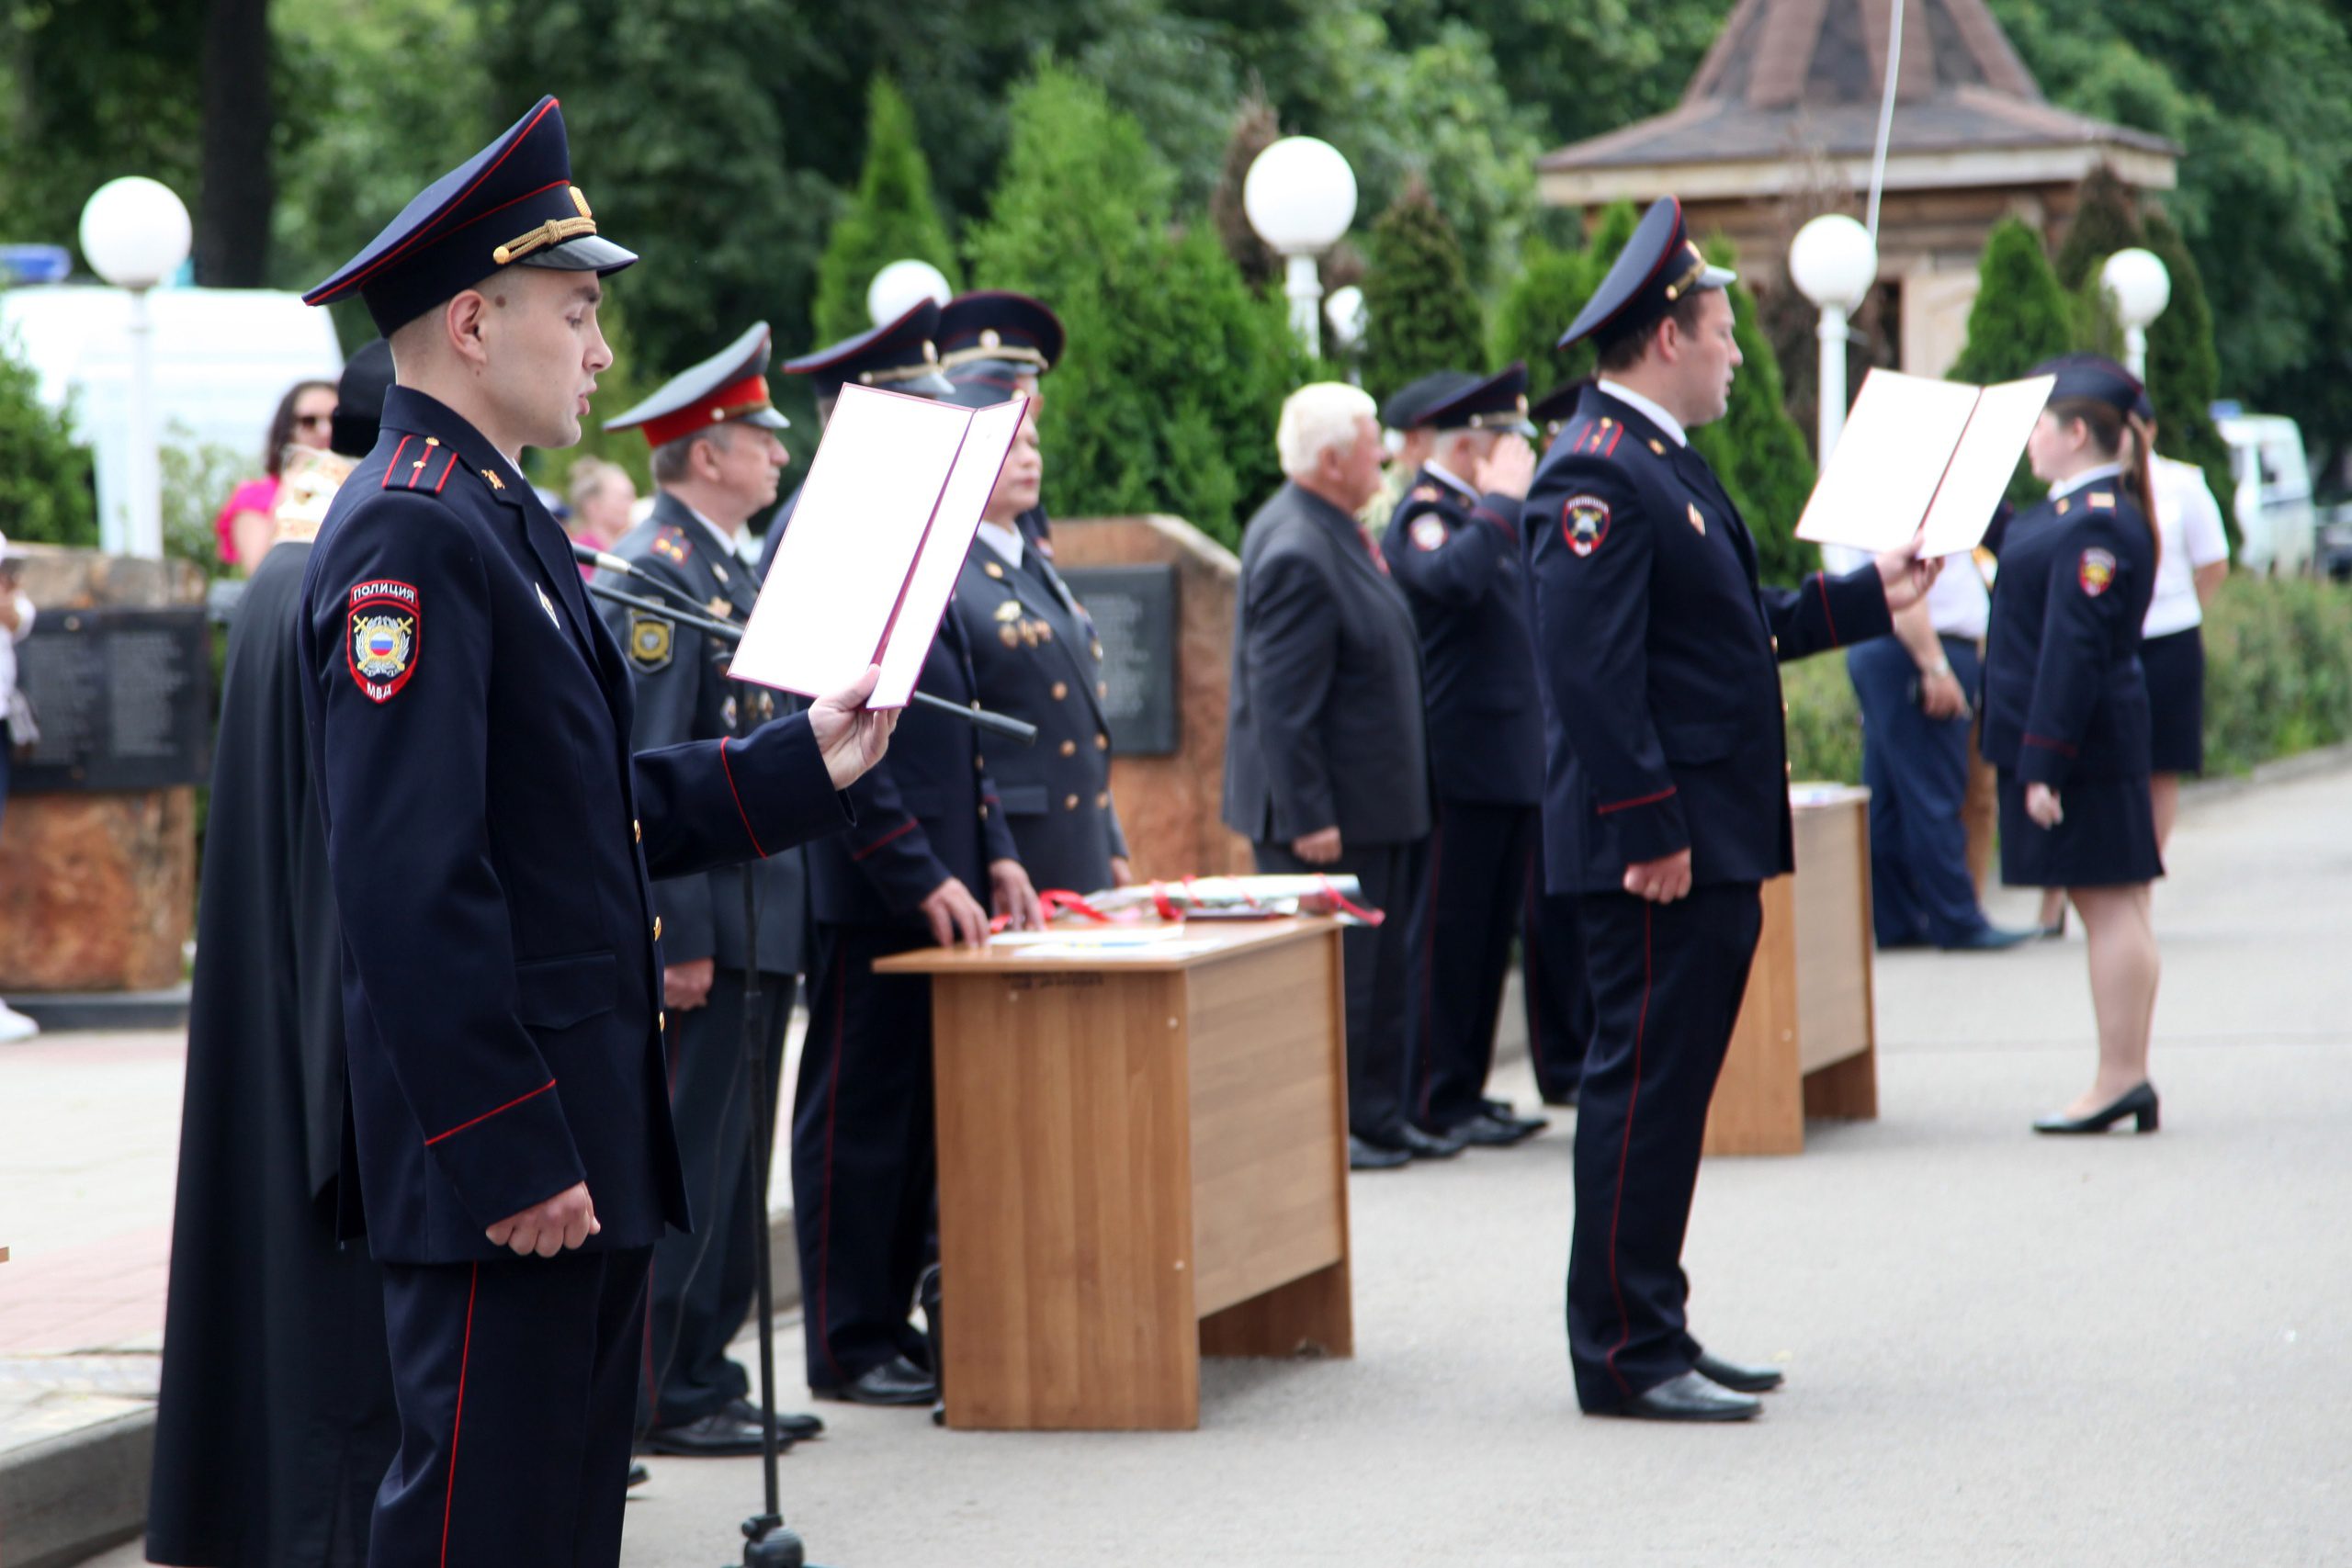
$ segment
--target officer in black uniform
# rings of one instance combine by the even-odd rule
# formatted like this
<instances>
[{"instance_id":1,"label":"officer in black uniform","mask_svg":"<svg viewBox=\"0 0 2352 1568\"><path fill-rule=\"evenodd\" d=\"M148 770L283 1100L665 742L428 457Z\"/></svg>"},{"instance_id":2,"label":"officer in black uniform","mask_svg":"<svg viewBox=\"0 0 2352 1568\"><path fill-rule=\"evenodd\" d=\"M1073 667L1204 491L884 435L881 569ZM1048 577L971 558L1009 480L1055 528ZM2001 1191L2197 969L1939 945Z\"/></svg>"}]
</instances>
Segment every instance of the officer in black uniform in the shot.
<instances>
[{"instance_id":1,"label":"officer in black uniform","mask_svg":"<svg viewBox=\"0 0 2352 1568\"><path fill-rule=\"evenodd\" d=\"M1849 579L1810 578L1796 591L1759 588L1755 544L1736 508L1685 434L1688 426L1722 416L1738 359L1725 272L1710 266L1688 238L1678 201L1654 204L1561 344L1596 337L1602 374L1542 464L1522 517L1532 569L1547 755L1544 813L1548 886L1578 895L1598 1026L1584 1070L1576 1146L1576 1221L1568 1279L1568 1339L1578 1400L1585 1411L1673 1420L1747 1418L1781 1374L1710 1357L1685 1329L1686 1280L1679 1263L1709 1100L1736 1021L1760 926L1759 884L1793 865L1782 708L1776 660L1889 631L1891 609L1917 600L1934 570L1901 552Z\"/></svg>"},{"instance_id":2,"label":"officer in black uniform","mask_svg":"<svg viewBox=\"0 0 2352 1568\"><path fill-rule=\"evenodd\" d=\"M1519 525L1535 459L1528 446L1524 365L1517 364L1406 413L1408 432L1427 438L1428 454L1382 536L1382 548L1412 608L1420 640L1436 809L1429 850L1429 872L1412 912L1410 1000L1421 1045L1412 1113L1422 1129L1475 1145L1508 1146L1543 1129L1544 1120L1495 1112L1485 1097L1503 986L1522 911L1543 781L1542 728Z\"/></svg>"},{"instance_id":3,"label":"officer in black uniform","mask_svg":"<svg viewBox=\"0 0 2352 1568\"><path fill-rule=\"evenodd\" d=\"M812 377L820 425L828 420L842 386L852 382L915 396L938 397L952 389L941 371L936 343L940 308L934 300L923 299L889 322L783 364L783 373ZM763 581L774 561L799 494L797 487L772 517L758 560L757 576Z\"/></svg>"},{"instance_id":4,"label":"officer in black uniform","mask_svg":"<svg viewBox=\"0 0 2352 1568\"><path fill-rule=\"evenodd\" d=\"M522 478L520 450L571 446L608 353L595 321L601 278L636 258L599 234L587 197L572 184L560 109L547 97L487 149L422 192L360 255L305 297L316 305L358 294L391 344L398 384L386 395L378 445L338 492L307 565L300 630L305 715L336 904L342 917L349 1114L369 1245L381 1268L401 1449L376 1498L369 1555L377 1563L616 1563L650 1250L666 1227L689 1221L666 1090L659 935L647 877L688 875L844 829L852 819L840 791L880 756L893 719L864 710L873 678L737 739L630 752L632 698L626 660L591 608L564 534Z\"/></svg>"},{"instance_id":5,"label":"officer in black uniform","mask_svg":"<svg viewBox=\"0 0 2352 1568\"><path fill-rule=\"evenodd\" d=\"M1101 643L1088 615L1046 556L1046 513L1036 495L1041 472L1015 482L1014 465L1008 464L963 567L952 605L971 652L982 705L1038 726L1035 745L995 748L991 768L1023 864L1038 889L1083 894L1130 881L1126 845L1110 792L1111 745ZM1063 330L1047 307L1026 296L999 291L963 296L943 309L942 363L956 389L946 400L968 408L988 407L1019 394L1035 397L1038 379L1059 358Z\"/></svg>"},{"instance_id":6,"label":"officer in black uniform","mask_svg":"<svg viewBox=\"0 0 2352 1568\"><path fill-rule=\"evenodd\" d=\"M922 947L985 941L991 911L1023 930L1039 924L1036 894L1021 863L977 728L920 707L906 715L888 760L849 792L859 821L851 834L813 848L808 857L815 924L809 1010L796 1094L791 1156L809 1383L817 1397L877 1405L928 1405L938 1393L924 1336L910 1322L919 1280L934 1258L935 1190L929 982L921 976L875 975L875 959ZM899 327L789 365L815 376L821 407L847 383L944 389L932 342ZM919 675L920 689L958 705L979 705L968 645L952 601Z\"/></svg>"},{"instance_id":7,"label":"officer in black uniform","mask_svg":"<svg viewBox=\"0 0 2352 1568\"><path fill-rule=\"evenodd\" d=\"M758 970L756 1027L771 1098L780 1084L786 1028L807 948L804 854L794 847L751 865L655 883L654 909L663 923L672 1112L699 1221L695 1235L673 1232L655 1248L650 1282L644 1442L655 1451L693 1456L760 1452L763 1438L746 1371L725 1353L751 1311L756 1288L752 1226L765 1222L766 1179L748 1176L752 1128L743 1051L750 971ZM683 373L604 428L643 432L659 494L649 517L614 545L612 552L723 622L746 620L757 596L757 580L734 546L748 519L773 505L788 455L775 433L788 426L768 398L769 328L760 322L718 354ZM600 613L628 658L636 696L632 742L638 750L742 734L796 701L725 678L733 646L652 612L608 603ZM816 1417L796 1414L777 1421L786 1441L822 1430ZM746 930L744 878L751 877L757 934ZM626 577L612 585L640 597L659 597Z\"/></svg>"}]
</instances>

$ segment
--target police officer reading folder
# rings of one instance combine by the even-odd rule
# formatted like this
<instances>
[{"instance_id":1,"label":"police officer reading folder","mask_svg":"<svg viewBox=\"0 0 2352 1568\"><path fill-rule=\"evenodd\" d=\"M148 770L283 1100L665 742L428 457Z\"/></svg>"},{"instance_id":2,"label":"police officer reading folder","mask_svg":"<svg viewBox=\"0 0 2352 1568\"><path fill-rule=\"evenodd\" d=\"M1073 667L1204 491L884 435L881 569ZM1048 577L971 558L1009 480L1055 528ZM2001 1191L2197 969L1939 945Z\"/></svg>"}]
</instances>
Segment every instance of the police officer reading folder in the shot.
<instances>
[{"instance_id":1,"label":"police officer reading folder","mask_svg":"<svg viewBox=\"0 0 2352 1568\"><path fill-rule=\"evenodd\" d=\"M852 825L841 793L882 756L895 717L864 709L875 675L738 740L700 740L631 755L633 703L626 659L590 607L563 533L521 475L521 448L570 446L609 354L595 321L602 279L637 258L600 234L588 199L573 186L557 101L547 97L489 147L426 188L356 257L306 297L316 305L358 294L392 346L396 373L375 449L344 485L320 533L303 583L304 706L343 942L349 1103L369 1246L381 1266L401 1449L375 1500L369 1556L379 1563L574 1564L616 1562L651 1246L689 1216L665 1086L659 926L647 881L749 861Z\"/></svg>"},{"instance_id":2,"label":"police officer reading folder","mask_svg":"<svg viewBox=\"0 0 2352 1568\"><path fill-rule=\"evenodd\" d=\"M1710 1356L1687 1331L1681 1254L1709 1102L1737 1014L1760 927L1759 884L1793 867L1778 658L1790 658L1887 633L1891 611L1917 601L1935 573L1906 549L1848 578L1811 577L1798 590L1760 589L1752 536L1685 431L1721 416L1738 365L1726 271L1710 266L1688 238L1679 202L1664 197L1652 207L1561 345L1593 337L1601 372L1539 468L1523 515L1532 567L1547 759L1543 825L1549 887L1579 895L1598 1030L1585 1066L1576 1141L1576 1214L1567 1291L1568 1343L1578 1402L1586 1412L1677 1421L1747 1419L1781 1374Z\"/></svg>"}]
</instances>

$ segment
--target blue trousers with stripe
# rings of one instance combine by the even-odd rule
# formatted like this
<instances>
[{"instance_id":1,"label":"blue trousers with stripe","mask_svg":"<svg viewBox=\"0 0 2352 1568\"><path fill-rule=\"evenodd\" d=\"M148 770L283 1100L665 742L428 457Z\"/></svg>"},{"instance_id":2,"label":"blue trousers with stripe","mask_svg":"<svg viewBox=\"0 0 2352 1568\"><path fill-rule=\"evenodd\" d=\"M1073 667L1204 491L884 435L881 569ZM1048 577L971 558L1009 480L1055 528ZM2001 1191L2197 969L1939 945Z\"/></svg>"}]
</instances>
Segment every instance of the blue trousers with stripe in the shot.
<instances>
[{"instance_id":1,"label":"blue trousers with stripe","mask_svg":"<svg viewBox=\"0 0 2352 1568\"><path fill-rule=\"evenodd\" d=\"M1576 1199L1566 1310L1570 1357L1579 1405L1589 1412L1608 1412L1690 1369L1701 1348L1686 1328L1688 1281L1680 1264L1709 1105L1740 1008L1762 920L1758 886L1746 883L1700 886L1677 903L1655 905L1624 894L1588 895L1579 899L1597 1031L1584 1064L1575 1147Z\"/></svg>"},{"instance_id":2,"label":"blue trousers with stripe","mask_svg":"<svg viewBox=\"0 0 2352 1568\"><path fill-rule=\"evenodd\" d=\"M618 1563L639 1371L643 1351L649 1247L462 1264L382 1266L387 1330L401 1430L400 1449L377 1495L370 1533L369 1562L406 1568L610 1568Z\"/></svg>"}]
</instances>

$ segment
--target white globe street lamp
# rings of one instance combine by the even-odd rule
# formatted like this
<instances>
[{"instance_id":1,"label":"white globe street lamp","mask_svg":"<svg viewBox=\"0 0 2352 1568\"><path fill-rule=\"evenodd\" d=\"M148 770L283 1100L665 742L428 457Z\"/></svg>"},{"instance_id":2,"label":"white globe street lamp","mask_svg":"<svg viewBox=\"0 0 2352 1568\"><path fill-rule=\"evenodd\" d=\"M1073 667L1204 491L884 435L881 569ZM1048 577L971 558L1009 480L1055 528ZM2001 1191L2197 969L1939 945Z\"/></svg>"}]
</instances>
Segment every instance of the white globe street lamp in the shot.
<instances>
[{"instance_id":1,"label":"white globe street lamp","mask_svg":"<svg viewBox=\"0 0 2352 1568\"><path fill-rule=\"evenodd\" d=\"M1363 341L1369 320L1362 289L1353 284L1333 291L1323 303L1323 311L1330 329L1335 344L1342 354L1351 354ZM1351 370L1351 380L1356 379L1358 373Z\"/></svg>"},{"instance_id":2,"label":"white globe street lamp","mask_svg":"<svg viewBox=\"0 0 2352 1568\"><path fill-rule=\"evenodd\" d=\"M1317 138L1295 136L1276 141L1257 156L1246 175L1243 195L1245 212L1252 227L1270 247L1285 258L1285 288L1294 331L1310 354L1320 354L1319 310L1321 288L1316 258L1346 233L1355 213L1358 191L1351 167L1335 147Z\"/></svg>"},{"instance_id":3,"label":"white globe street lamp","mask_svg":"<svg viewBox=\"0 0 2352 1568\"><path fill-rule=\"evenodd\" d=\"M1810 220L1800 230L1790 248L1789 269L1792 283L1819 310L1819 390L1817 418L1818 461L1826 466L1841 433L1847 411L1846 349L1849 339L1849 316L1863 302L1877 276L1878 259L1874 241L1861 223L1843 214L1826 214Z\"/></svg>"},{"instance_id":4,"label":"white globe street lamp","mask_svg":"<svg viewBox=\"0 0 2352 1568\"><path fill-rule=\"evenodd\" d=\"M876 274L867 291L866 303L871 321L877 326L898 319L926 298L944 306L952 297L954 291L943 273L932 264L919 259L902 259L887 265Z\"/></svg>"},{"instance_id":5,"label":"white globe street lamp","mask_svg":"<svg viewBox=\"0 0 2352 1568\"><path fill-rule=\"evenodd\" d=\"M175 274L189 254L193 236L189 216L180 198L161 182L136 175L115 178L101 186L86 202L80 220L79 236L84 257L105 282L128 292L130 373L129 465L130 516L127 554L158 560L163 557L158 443L153 382L153 333L146 293Z\"/></svg>"},{"instance_id":6,"label":"white globe street lamp","mask_svg":"<svg viewBox=\"0 0 2352 1568\"><path fill-rule=\"evenodd\" d=\"M2102 285L2113 302L2125 333L2126 368L2144 382L2146 375L2147 328L2165 310L2170 299L2169 274L2161 259L2149 251L2134 247L2109 255L2102 268Z\"/></svg>"}]
</instances>

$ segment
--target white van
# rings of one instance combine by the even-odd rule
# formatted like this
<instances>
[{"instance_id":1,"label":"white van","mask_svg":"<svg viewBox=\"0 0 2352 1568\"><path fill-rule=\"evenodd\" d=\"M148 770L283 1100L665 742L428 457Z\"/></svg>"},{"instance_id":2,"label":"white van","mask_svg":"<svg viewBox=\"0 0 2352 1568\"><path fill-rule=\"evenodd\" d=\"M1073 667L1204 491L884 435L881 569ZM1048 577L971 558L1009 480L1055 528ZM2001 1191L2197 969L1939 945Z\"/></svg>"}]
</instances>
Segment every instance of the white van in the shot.
<instances>
[{"instance_id":1,"label":"white van","mask_svg":"<svg viewBox=\"0 0 2352 1568\"><path fill-rule=\"evenodd\" d=\"M297 294L273 290L162 288L150 292L156 426L164 445L217 444L249 456L253 478L260 475L261 447L280 399L297 380L337 378L344 362L328 311L304 306ZM0 333L12 355L34 369L42 403L55 410L71 406L75 439L93 449L102 548L119 553L129 538L129 295L97 285L36 285L0 290Z\"/></svg>"},{"instance_id":2,"label":"white van","mask_svg":"<svg viewBox=\"0 0 2352 1568\"><path fill-rule=\"evenodd\" d=\"M2215 423L2230 449L2234 489L2233 503L2242 540L2239 563L2250 570L2276 575L2300 574L2312 570L2316 546L2317 522L2311 473L2298 423L2286 416L2241 413L2231 404L2215 405Z\"/></svg>"}]
</instances>

